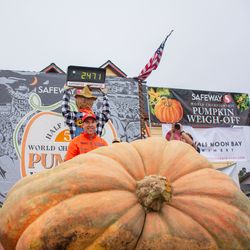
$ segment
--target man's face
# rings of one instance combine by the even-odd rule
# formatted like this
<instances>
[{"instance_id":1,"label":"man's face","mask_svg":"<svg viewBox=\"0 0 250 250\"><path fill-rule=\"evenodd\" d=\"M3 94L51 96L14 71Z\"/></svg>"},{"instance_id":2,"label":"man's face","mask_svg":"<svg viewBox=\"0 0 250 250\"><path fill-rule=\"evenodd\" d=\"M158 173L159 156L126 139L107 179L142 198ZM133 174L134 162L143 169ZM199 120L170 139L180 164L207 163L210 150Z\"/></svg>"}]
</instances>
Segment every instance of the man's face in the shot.
<instances>
[{"instance_id":1,"label":"man's face","mask_svg":"<svg viewBox=\"0 0 250 250\"><path fill-rule=\"evenodd\" d=\"M87 118L83 123L83 126L84 132L90 135L93 135L96 131L96 120L90 117L91 118Z\"/></svg>"}]
</instances>

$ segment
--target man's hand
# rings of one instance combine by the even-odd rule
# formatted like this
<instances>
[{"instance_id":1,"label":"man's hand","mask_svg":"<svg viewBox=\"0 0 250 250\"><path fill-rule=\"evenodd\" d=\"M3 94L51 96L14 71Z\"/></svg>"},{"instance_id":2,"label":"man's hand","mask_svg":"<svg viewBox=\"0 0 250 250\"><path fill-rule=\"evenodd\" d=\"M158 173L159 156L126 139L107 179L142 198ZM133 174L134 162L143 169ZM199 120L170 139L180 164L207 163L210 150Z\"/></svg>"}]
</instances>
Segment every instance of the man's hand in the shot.
<instances>
[{"instance_id":1,"label":"man's hand","mask_svg":"<svg viewBox=\"0 0 250 250\"><path fill-rule=\"evenodd\" d=\"M63 88L65 89L63 90L67 90L72 89L74 88L69 86L65 83Z\"/></svg>"},{"instance_id":2,"label":"man's hand","mask_svg":"<svg viewBox=\"0 0 250 250\"><path fill-rule=\"evenodd\" d=\"M105 95L106 95L108 91L107 87L103 88L100 88L100 91Z\"/></svg>"}]
</instances>

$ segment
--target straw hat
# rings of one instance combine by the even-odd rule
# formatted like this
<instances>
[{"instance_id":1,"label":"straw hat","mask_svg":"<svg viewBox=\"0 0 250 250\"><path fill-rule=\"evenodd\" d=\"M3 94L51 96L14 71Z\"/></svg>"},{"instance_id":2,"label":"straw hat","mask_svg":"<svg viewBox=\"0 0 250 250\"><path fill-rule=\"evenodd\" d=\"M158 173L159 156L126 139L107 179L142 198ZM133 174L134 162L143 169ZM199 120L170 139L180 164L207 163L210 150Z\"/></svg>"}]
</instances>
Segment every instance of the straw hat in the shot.
<instances>
[{"instance_id":1,"label":"straw hat","mask_svg":"<svg viewBox=\"0 0 250 250\"><path fill-rule=\"evenodd\" d=\"M75 97L80 96L78 97L83 97L96 100L97 98L97 97L93 95L88 86L86 86L82 89L77 89L76 92Z\"/></svg>"}]
</instances>

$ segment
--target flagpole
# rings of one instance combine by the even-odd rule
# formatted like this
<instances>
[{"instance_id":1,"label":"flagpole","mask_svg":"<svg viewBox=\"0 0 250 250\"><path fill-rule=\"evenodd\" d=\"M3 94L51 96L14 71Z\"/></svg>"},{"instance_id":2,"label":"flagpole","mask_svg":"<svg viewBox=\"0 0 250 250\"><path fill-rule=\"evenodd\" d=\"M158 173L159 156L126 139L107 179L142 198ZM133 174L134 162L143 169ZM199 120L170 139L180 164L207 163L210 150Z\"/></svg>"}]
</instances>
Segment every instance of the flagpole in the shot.
<instances>
[{"instance_id":1,"label":"flagpole","mask_svg":"<svg viewBox=\"0 0 250 250\"><path fill-rule=\"evenodd\" d=\"M145 117L144 101L143 90L143 86L142 82L151 74L151 72L157 68L159 63L160 62L164 47L167 40L174 30L171 30L169 34L167 35L165 39L161 44L160 46L154 54L154 55L150 60L148 64L144 67L139 76L135 78L138 82L139 105L140 121L141 135L141 139L142 139L146 138L146 134Z\"/></svg>"},{"instance_id":2,"label":"flagpole","mask_svg":"<svg viewBox=\"0 0 250 250\"><path fill-rule=\"evenodd\" d=\"M165 39L164 42L165 43L174 30L171 30L170 32Z\"/></svg>"}]
</instances>

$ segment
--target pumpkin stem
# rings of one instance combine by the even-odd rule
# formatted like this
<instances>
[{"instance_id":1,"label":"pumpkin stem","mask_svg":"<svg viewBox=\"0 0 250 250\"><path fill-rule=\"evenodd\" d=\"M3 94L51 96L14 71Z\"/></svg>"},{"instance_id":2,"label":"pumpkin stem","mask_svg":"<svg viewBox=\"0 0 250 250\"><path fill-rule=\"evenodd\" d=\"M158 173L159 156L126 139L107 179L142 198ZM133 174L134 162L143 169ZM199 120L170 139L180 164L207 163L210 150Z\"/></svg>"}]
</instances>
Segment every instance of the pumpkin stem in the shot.
<instances>
[{"instance_id":1,"label":"pumpkin stem","mask_svg":"<svg viewBox=\"0 0 250 250\"><path fill-rule=\"evenodd\" d=\"M137 182L137 187L136 192L139 201L146 211L146 212L155 211L160 211L160 210L162 206L163 202L165 202L169 203L172 197L172 188L169 182L166 177L161 176L157 175L151 175L149 176L145 176L145 178L144 179Z\"/></svg>"},{"instance_id":2,"label":"pumpkin stem","mask_svg":"<svg viewBox=\"0 0 250 250\"><path fill-rule=\"evenodd\" d=\"M172 106L172 102L171 99L170 99L167 97L162 97L161 99L163 102L163 106L167 107L171 107Z\"/></svg>"}]
</instances>

